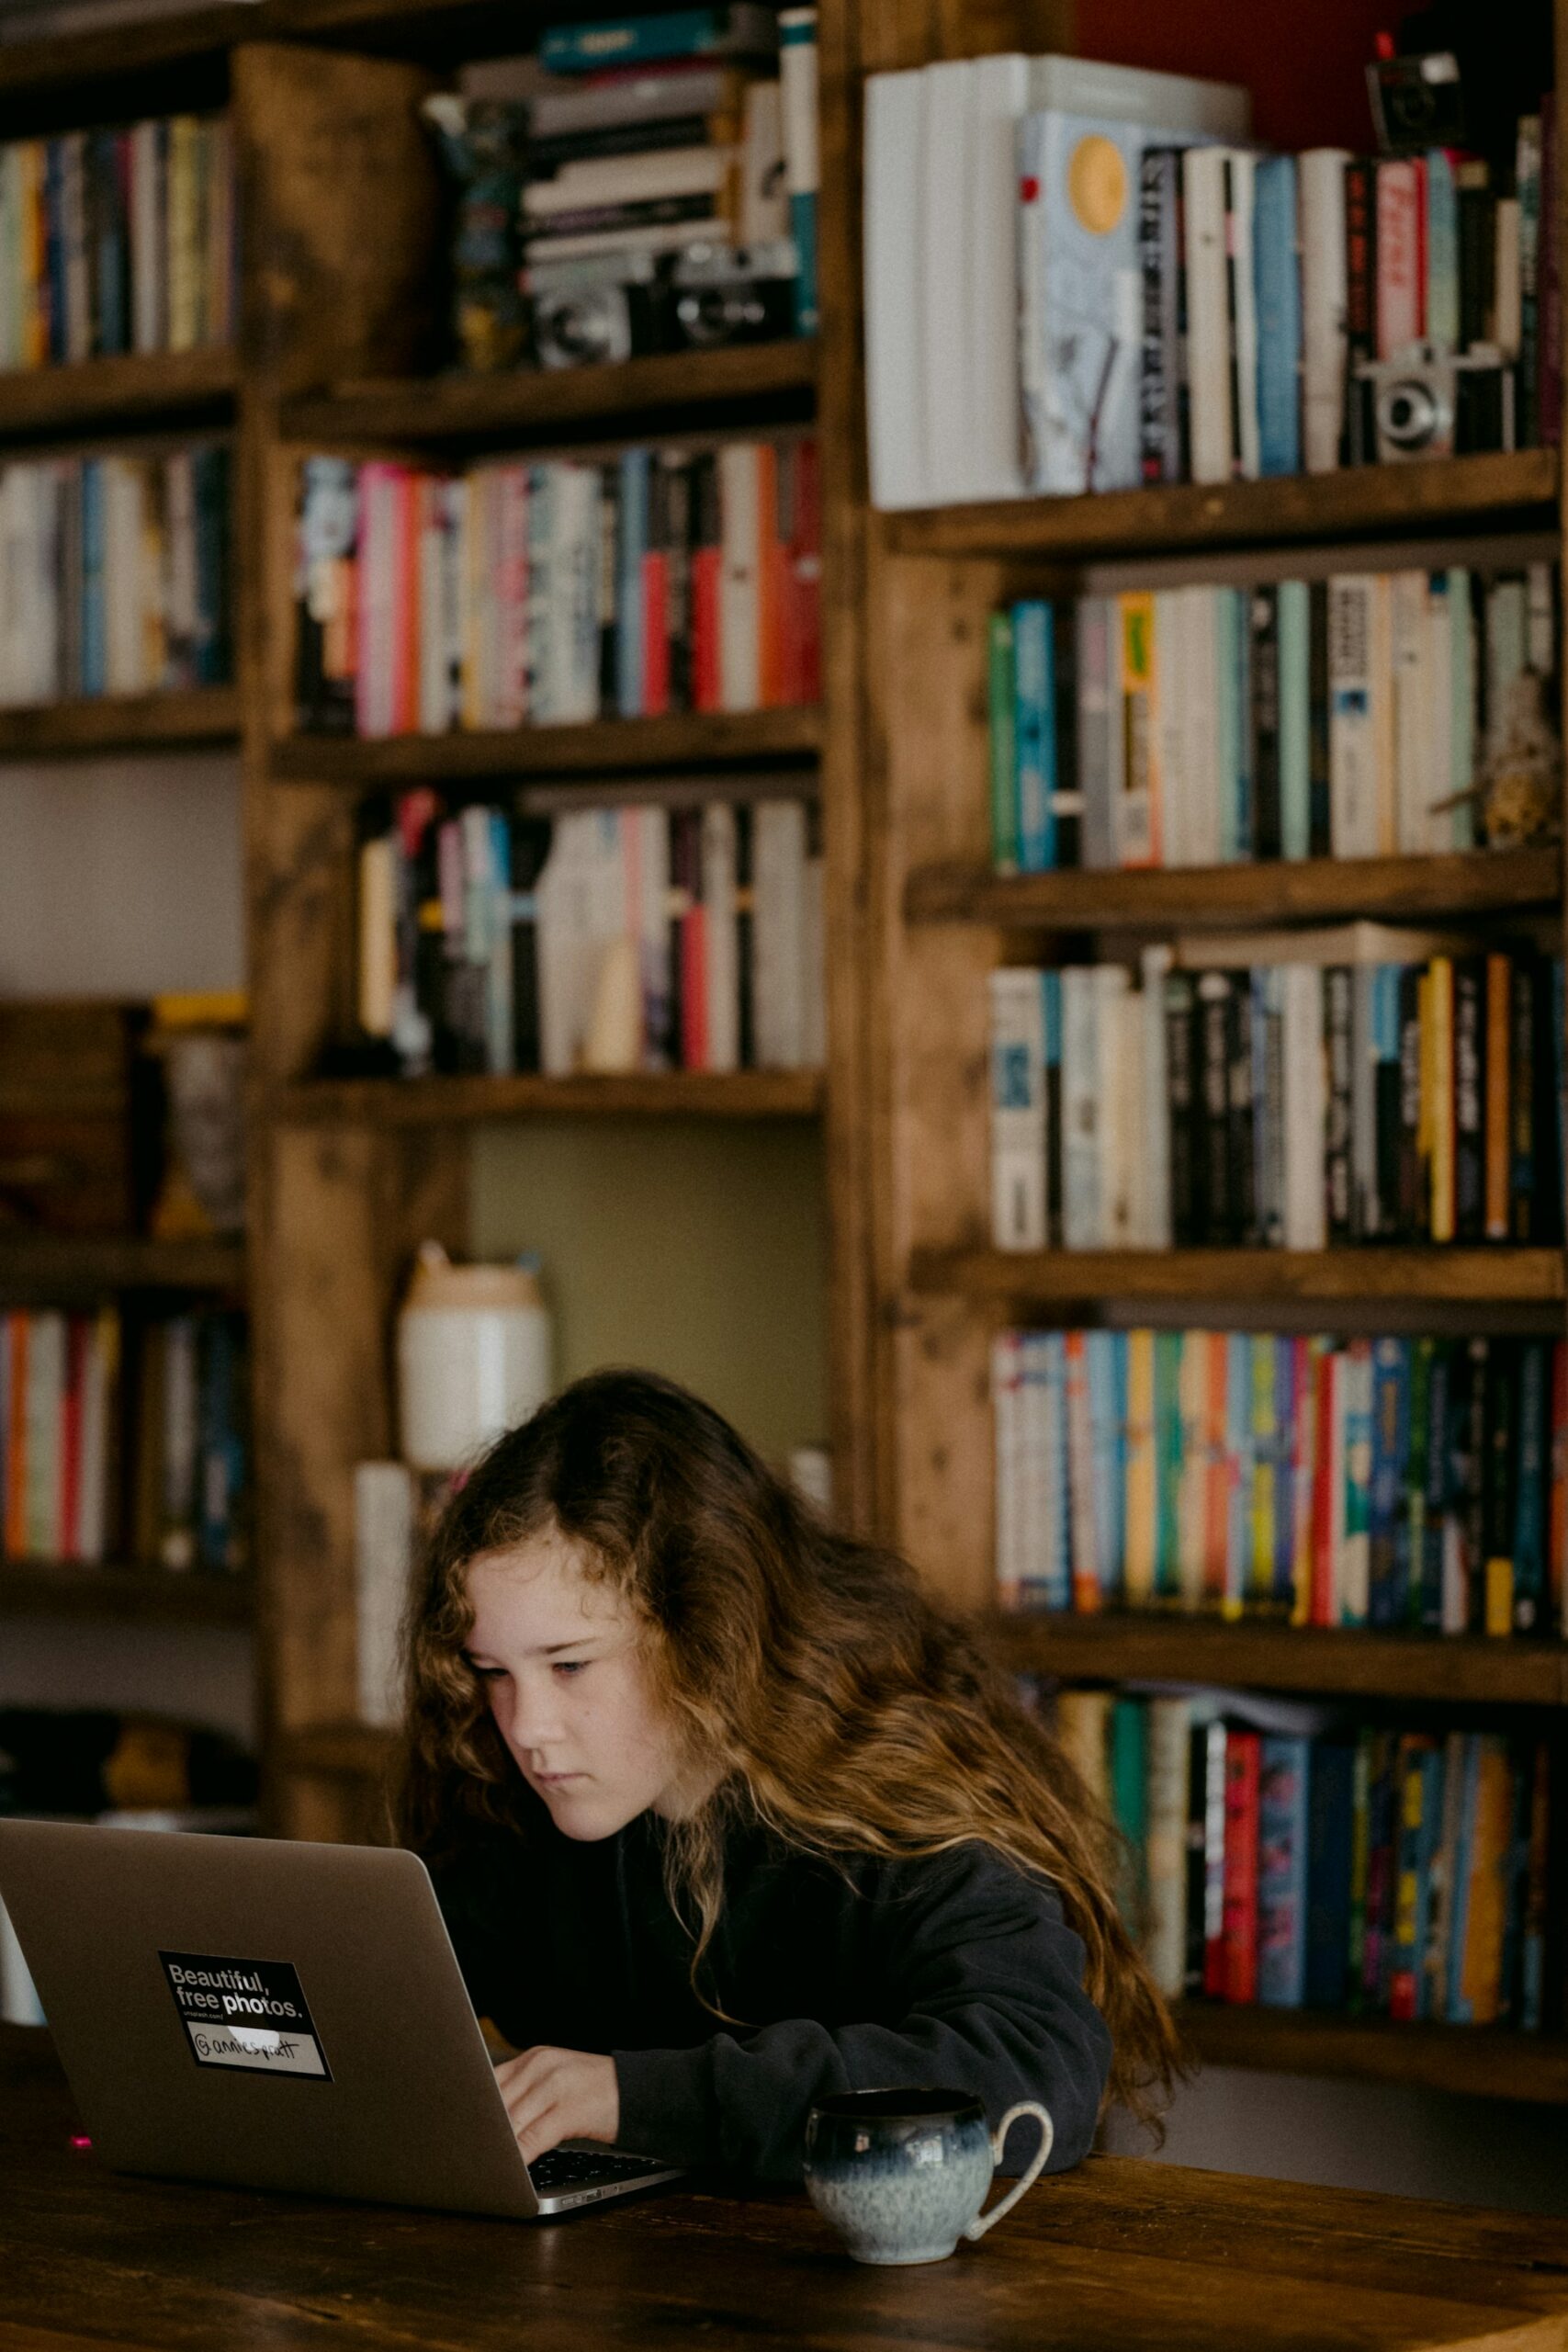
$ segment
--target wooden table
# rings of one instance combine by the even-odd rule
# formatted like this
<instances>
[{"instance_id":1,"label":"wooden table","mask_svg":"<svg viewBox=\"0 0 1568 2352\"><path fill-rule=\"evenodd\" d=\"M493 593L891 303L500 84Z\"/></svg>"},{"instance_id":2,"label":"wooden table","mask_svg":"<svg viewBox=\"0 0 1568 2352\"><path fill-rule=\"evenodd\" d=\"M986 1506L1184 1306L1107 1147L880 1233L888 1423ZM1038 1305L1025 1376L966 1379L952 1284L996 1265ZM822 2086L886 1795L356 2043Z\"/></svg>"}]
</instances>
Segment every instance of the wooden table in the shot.
<instances>
[{"instance_id":1,"label":"wooden table","mask_svg":"<svg viewBox=\"0 0 1568 2352\"><path fill-rule=\"evenodd\" d=\"M662 2193L550 2225L490 2222L117 2177L69 2145L71 2106L45 2036L0 2028L0 2352L283 2352L332 2346L335 2351L597 2352L603 2347L878 2347L911 2352L1059 2346L1071 2352L1409 2352L1438 2346L1517 2352L1568 2346L1568 2223L1102 2158L1038 2188L986 2243L934 2267L883 2271L851 2265L802 2194Z\"/></svg>"}]
</instances>

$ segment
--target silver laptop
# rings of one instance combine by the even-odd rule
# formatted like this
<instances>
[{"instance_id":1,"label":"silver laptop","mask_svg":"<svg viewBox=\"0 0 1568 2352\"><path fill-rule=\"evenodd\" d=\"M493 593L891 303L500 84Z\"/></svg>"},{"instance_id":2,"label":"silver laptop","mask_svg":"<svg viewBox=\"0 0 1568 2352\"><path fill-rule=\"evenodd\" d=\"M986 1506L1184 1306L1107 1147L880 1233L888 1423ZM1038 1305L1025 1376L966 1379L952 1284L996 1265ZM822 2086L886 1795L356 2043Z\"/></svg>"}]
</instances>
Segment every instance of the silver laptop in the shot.
<instances>
[{"instance_id":1,"label":"silver laptop","mask_svg":"<svg viewBox=\"0 0 1568 2352\"><path fill-rule=\"evenodd\" d=\"M424 1865L407 1851L0 1819L0 1889L94 2149L119 2171L518 2218L562 2213L678 2177L679 2166L578 2141L525 2164Z\"/></svg>"}]
</instances>

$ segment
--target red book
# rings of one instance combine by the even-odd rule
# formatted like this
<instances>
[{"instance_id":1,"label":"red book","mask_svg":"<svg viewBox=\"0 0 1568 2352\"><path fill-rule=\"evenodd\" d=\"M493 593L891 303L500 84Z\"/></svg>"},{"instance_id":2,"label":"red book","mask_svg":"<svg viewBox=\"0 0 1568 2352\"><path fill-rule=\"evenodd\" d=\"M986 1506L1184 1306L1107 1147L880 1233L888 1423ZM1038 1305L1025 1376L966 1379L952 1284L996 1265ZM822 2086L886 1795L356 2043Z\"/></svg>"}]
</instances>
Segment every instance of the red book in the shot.
<instances>
[{"instance_id":1,"label":"red book","mask_svg":"<svg viewBox=\"0 0 1568 2352\"><path fill-rule=\"evenodd\" d=\"M1344 1361L1336 1351L1326 1351L1318 1360L1311 1526L1311 1578L1309 1623L1327 1627L1335 1624L1335 1507L1337 1485L1336 1430L1343 1425L1342 1408L1337 1414Z\"/></svg>"},{"instance_id":2,"label":"red book","mask_svg":"<svg viewBox=\"0 0 1568 2352\"><path fill-rule=\"evenodd\" d=\"M80 1559L82 1396L85 1356L90 1341L90 1320L79 1315L68 1317L66 1332L65 1379L62 1396L58 1461L59 1488L56 1520L59 1534L59 1556L63 1563Z\"/></svg>"},{"instance_id":3,"label":"red book","mask_svg":"<svg viewBox=\"0 0 1568 2352\"><path fill-rule=\"evenodd\" d=\"M1365 462L1372 456L1365 424L1371 413L1364 388L1357 383L1356 365L1376 357L1376 164L1369 159L1353 158L1345 167L1346 222L1347 461Z\"/></svg>"},{"instance_id":4,"label":"red book","mask_svg":"<svg viewBox=\"0 0 1568 2352\"><path fill-rule=\"evenodd\" d=\"M395 612L393 695L394 731L400 734L416 732L419 721L418 703L420 623L419 569L420 480L411 469L401 469L396 482L396 560L398 571Z\"/></svg>"},{"instance_id":5,"label":"red book","mask_svg":"<svg viewBox=\"0 0 1568 2352\"><path fill-rule=\"evenodd\" d=\"M1560 1340L1554 1343L1552 1360L1551 1443L1551 1510L1549 1532L1550 1608L1549 1627L1568 1627L1568 1614L1565 1611L1565 1555L1568 1552L1568 1344Z\"/></svg>"},{"instance_id":6,"label":"red book","mask_svg":"<svg viewBox=\"0 0 1568 2352\"><path fill-rule=\"evenodd\" d=\"M1224 1899L1224 1999L1232 2004L1249 2005L1257 1999L1258 1851L1261 1736L1248 1729L1228 1729L1225 1748L1225 1820Z\"/></svg>"},{"instance_id":7,"label":"red book","mask_svg":"<svg viewBox=\"0 0 1568 2352\"><path fill-rule=\"evenodd\" d=\"M821 566L820 477L818 442L812 437L793 445L790 561L793 576L789 619L790 649L787 697L793 704L808 705L820 697L820 583Z\"/></svg>"},{"instance_id":8,"label":"red book","mask_svg":"<svg viewBox=\"0 0 1568 2352\"><path fill-rule=\"evenodd\" d=\"M1423 274L1421 267L1421 191L1416 164L1408 159L1383 159L1376 166L1376 222L1375 341L1378 358L1389 360L1421 335Z\"/></svg>"}]
</instances>

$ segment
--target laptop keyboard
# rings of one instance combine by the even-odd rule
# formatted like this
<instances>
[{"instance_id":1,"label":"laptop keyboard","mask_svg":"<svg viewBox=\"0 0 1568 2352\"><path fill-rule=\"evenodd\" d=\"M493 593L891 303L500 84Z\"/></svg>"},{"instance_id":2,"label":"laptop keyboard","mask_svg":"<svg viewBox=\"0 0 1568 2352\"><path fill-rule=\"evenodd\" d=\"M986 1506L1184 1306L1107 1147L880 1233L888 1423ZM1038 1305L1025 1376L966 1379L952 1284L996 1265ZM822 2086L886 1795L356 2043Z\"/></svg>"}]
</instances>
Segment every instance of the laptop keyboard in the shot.
<instances>
[{"instance_id":1,"label":"laptop keyboard","mask_svg":"<svg viewBox=\"0 0 1568 2352\"><path fill-rule=\"evenodd\" d=\"M613 2154L594 2154L558 2148L530 2162L528 2169L536 2192L544 2195L584 2185L589 2182L603 2183L645 2176L659 2168L651 2160L637 2156L618 2156Z\"/></svg>"}]
</instances>

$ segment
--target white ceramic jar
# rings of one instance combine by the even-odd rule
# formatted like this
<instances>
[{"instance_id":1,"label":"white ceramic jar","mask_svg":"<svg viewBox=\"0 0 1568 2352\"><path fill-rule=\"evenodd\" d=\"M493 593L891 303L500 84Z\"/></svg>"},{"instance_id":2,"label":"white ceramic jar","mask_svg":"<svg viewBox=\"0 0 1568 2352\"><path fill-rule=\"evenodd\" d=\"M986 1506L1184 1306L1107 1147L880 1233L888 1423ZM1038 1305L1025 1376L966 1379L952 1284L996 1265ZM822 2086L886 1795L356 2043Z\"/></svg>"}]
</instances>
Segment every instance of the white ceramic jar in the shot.
<instances>
[{"instance_id":1,"label":"white ceramic jar","mask_svg":"<svg viewBox=\"0 0 1568 2352\"><path fill-rule=\"evenodd\" d=\"M446 1472L461 1467L502 1432L530 1417L552 1392L552 1327L539 1291L536 1262L523 1258L513 1264L453 1264L439 1242L422 1243L399 1322L397 1338L401 1446L404 1461L421 1472Z\"/></svg>"}]
</instances>

